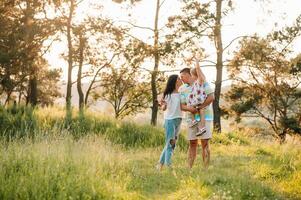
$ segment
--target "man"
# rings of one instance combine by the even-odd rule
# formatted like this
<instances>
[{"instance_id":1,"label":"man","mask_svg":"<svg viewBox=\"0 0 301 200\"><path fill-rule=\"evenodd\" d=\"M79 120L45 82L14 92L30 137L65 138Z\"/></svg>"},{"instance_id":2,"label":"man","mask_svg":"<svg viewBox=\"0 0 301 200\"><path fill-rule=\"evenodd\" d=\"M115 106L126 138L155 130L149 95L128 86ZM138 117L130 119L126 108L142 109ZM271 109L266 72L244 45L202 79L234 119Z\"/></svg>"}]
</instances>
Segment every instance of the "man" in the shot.
<instances>
[{"instance_id":1,"label":"man","mask_svg":"<svg viewBox=\"0 0 301 200\"><path fill-rule=\"evenodd\" d=\"M203 104L199 105L199 109L205 108L205 119L206 133L198 138L201 139L202 151L202 156L205 169L208 167L210 159L209 141L212 137L212 132L211 130L213 118L212 103L214 99L214 92L211 88L208 82L204 82L204 87L207 97ZM182 110L187 112L186 116L186 120L189 124L193 118L193 114L195 111L186 105L188 97L191 93L193 81L190 71L190 68L185 68L180 71L180 75L182 80L184 84L178 89L181 95L181 104ZM190 128L188 125L188 134L187 139L189 140L188 159L188 165L191 169L196 158L197 153L198 139L196 136L198 130L197 126Z\"/></svg>"}]
</instances>

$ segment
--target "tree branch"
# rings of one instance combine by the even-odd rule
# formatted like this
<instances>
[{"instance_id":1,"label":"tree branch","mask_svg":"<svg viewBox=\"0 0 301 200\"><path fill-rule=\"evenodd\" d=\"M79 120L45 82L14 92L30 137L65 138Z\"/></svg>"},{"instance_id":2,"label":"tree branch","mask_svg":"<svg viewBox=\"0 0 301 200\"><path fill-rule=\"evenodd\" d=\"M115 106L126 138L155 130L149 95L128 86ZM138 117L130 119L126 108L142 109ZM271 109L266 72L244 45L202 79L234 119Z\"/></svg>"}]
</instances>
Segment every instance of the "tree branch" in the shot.
<instances>
[{"instance_id":1,"label":"tree branch","mask_svg":"<svg viewBox=\"0 0 301 200\"><path fill-rule=\"evenodd\" d=\"M165 2L167 0L163 0L159 6L160 9L161 7Z\"/></svg>"},{"instance_id":2,"label":"tree branch","mask_svg":"<svg viewBox=\"0 0 301 200\"><path fill-rule=\"evenodd\" d=\"M224 52L230 45L231 47L232 43L241 38L245 38L249 37L252 38L256 38L252 36L239 36L233 39L232 40L223 50Z\"/></svg>"},{"instance_id":3,"label":"tree branch","mask_svg":"<svg viewBox=\"0 0 301 200\"><path fill-rule=\"evenodd\" d=\"M152 31L153 31L155 30L149 27L140 26L132 23L128 21L123 20L119 20L118 22L122 22L130 24L131 26L136 28L145 29Z\"/></svg>"}]
</instances>

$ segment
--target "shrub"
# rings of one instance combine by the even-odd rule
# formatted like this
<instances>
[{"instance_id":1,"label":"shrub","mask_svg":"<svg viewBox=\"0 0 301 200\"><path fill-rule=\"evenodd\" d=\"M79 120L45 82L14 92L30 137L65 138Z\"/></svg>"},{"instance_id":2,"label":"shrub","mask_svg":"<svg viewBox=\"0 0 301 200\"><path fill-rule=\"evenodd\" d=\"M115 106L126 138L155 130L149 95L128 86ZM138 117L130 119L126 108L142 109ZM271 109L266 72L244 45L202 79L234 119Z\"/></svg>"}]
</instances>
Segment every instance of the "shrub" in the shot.
<instances>
[{"instance_id":1,"label":"shrub","mask_svg":"<svg viewBox=\"0 0 301 200\"><path fill-rule=\"evenodd\" d=\"M37 128L38 124L35 116L34 115L34 108L33 108L29 106L24 106L20 105L22 106L11 106L7 108L7 109L1 106L0 109L0 121L1 127L0 125L1 136L9 140L13 138L22 138L26 136L30 137L34 137L34 133Z\"/></svg>"}]
</instances>

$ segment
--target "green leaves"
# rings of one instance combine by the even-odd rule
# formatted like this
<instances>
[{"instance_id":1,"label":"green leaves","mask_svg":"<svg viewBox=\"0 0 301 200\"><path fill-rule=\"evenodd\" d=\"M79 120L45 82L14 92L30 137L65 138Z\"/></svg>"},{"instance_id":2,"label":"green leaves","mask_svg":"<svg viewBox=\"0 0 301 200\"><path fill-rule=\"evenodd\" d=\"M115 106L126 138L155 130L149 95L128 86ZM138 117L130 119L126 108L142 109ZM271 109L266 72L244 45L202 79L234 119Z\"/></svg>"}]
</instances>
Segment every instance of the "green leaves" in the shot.
<instances>
[{"instance_id":1,"label":"green leaves","mask_svg":"<svg viewBox=\"0 0 301 200\"><path fill-rule=\"evenodd\" d=\"M17 92L20 100L27 102L30 95L33 94L36 98L36 87L30 84L34 84L33 79L37 79L41 80L45 78L48 70L48 64L43 57L46 51L49 47L44 47L44 42L56 33L56 19L47 19L45 7L50 6L51 2L49 1L23 1L25 0L13 1L5 0L0 3L0 24L1 28L0 37L0 84L7 97L6 104ZM46 91L50 93L48 94L56 93L55 84L49 84L54 87L53 91L50 89ZM48 80L49 82L58 81L57 79L50 76ZM41 85L40 88L44 88Z\"/></svg>"},{"instance_id":2,"label":"green leaves","mask_svg":"<svg viewBox=\"0 0 301 200\"><path fill-rule=\"evenodd\" d=\"M300 72L300 60L299 56L289 61L288 51L278 50L277 45L284 40L276 40L271 43L269 36L266 38L261 38L254 36L253 38L243 39L240 43L240 49L235 55L228 69L230 76L234 81L231 90L225 96L229 103L229 108L232 114L237 117L238 122L243 113L248 113L260 117L267 121L278 136L287 134L289 130L299 133L300 126L296 122L300 112L299 104L300 106L301 99L299 94L300 92L297 88L301 83L299 76L295 76ZM296 33L291 33L290 38L294 37ZM286 40L289 38L281 38ZM273 33L276 35L280 33Z\"/></svg>"}]
</instances>

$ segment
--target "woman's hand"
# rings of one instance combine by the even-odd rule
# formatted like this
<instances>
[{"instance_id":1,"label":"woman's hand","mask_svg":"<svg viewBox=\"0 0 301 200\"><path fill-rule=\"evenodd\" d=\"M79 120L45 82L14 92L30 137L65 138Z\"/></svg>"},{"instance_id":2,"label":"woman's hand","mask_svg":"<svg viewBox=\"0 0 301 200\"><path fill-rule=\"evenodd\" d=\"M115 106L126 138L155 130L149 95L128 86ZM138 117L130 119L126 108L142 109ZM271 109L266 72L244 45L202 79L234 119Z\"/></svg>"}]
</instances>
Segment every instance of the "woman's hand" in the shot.
<instances>
[{"instance_id":1,"label":"woman's hand","mask_svg":"<svg viewBox=\"0 0 301 200\"><path fill-rule=\"evenodd\" d=\"M163 98L159 100L158 103L162 110L165 111L167 107L167 103L166 102Z\"/></svg>"},{"instance_id":2,"label":"woman's hand","mask_svg":"<svg viewBox=\"0 0 301 200\"><path fill-rule=\"evenodd\" d=\"M160 99L158 102L159 106L161 106L166 105L166 101L164 99Z\"/></svg>"}]
</instances>

